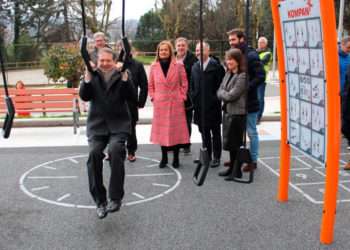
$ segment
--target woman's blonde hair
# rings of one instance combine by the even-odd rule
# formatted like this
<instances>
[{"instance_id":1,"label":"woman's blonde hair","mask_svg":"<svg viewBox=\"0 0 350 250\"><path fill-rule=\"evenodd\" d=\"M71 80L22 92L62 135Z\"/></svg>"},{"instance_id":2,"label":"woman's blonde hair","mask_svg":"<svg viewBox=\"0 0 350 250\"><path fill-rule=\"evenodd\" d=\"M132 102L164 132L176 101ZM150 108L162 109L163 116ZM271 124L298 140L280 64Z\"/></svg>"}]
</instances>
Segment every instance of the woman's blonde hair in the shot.
<instances>
[{"instance_id":1,"label":"woman's blonde hair","mask_svg":"<svg viewBox=\"0 0 350 250\"><path fill-rule=\"evenodd\" d=\"M173 59L174 57L174 48L171 42L167 40L164 40L160 42L157 47L156 53L156 57L155 61L158 62L160 60L159 55L160 47L163 45L167 45L168 48L170 53L170 59Z\"/></svg>"}]
</instances>

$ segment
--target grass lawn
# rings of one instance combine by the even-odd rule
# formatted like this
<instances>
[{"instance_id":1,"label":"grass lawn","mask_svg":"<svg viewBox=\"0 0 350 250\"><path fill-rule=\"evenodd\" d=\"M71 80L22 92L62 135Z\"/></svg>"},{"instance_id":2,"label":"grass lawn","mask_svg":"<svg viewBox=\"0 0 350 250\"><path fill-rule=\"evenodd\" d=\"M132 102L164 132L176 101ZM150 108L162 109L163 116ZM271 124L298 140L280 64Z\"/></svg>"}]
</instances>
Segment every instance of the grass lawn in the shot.
<instances>
[{"instance_id":1,"label":"grass lawn","mask_svg":"<svg viewBox=\"0 0 350 250\"><path fill-rule=\"evenodd\" d=\"M149 65L152 64L155 59L155 56L136 56L135 59L139 61L145 65Z\"/></svg>"}]
</instances>

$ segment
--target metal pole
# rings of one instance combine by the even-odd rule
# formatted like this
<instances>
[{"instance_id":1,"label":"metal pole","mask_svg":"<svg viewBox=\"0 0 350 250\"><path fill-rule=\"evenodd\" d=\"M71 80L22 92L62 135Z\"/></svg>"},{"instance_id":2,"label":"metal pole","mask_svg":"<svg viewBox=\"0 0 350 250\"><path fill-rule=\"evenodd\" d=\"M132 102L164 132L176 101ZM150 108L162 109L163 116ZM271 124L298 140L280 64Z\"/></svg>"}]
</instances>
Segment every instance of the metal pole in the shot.
<instances>
[{"instance_id":1,"label":"metal pole","mask_svg":"<svg viewBox=\"0 0 350 250\"><path fill-rule=\"evenodd\" d=\"M125 34L125 0L123 0L122 3L122 35L123 37L127 36Z\"/></svg>"},{"instance_id":2,"label":"metal pole","mask_svg":"<svg viewBox=\"0 0 350 250\"><path fill-rule=\"evenodd\" d=\"M246 0L245 17L245 25L246 41L248 47L250 40L250 0Z\"/></svg>"},{"instance_id":3,"label":"metal pole","mask_svg":"<svg viewBox=\"0 0 350 250\"><path fill-rule=\"evenodd\" d=\"M205 135L204 131L205 125L205 103L206 101L204 96L205 90L205 86L203 83L204 68L203 67L203 34L204 30L203 25L203 0L200 0L200 9L199 18L200 16L199 22L199 26L200 48L200 80L201 100L201 119L203 139L203 144L202 142L203 148L207 148L205 144Z\"/></svg>"},{"instance_id":4,"label":"metal pole","mask_svg":"<svg viewBox=\"0 0 350 250\"><path fill-rule=\"evenodd\" d=\"M338 27L338 42L340 43L342 38L343 28L344 14L345 4L345 0L340 0L339 18Z\"/></svg>"}]
</instances>

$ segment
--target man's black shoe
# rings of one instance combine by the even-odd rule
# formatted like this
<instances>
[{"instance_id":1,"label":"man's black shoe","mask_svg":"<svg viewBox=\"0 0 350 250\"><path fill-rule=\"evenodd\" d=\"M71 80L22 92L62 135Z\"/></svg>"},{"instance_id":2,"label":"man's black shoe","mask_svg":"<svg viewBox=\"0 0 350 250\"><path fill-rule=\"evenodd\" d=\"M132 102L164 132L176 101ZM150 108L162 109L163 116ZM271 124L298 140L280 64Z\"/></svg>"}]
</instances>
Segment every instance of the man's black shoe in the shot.
<instances>
[{"instance_id":1,"label":"man's black shoe","mask_svg":"<svg viewBox=\"0 0 350 250\"><path fill-rule=\"evenodd\" d=\"M121 201L117 201L111 200L108 204L107 208L107 212L111 213L119 211L122 204L122 202Z\"/></svg>"},{"instance_id":2,"label":"man's black shoe","mask_svg":"<svg viewBox=\"0 0 350 250\"><path fill-rule=\"evenodd\" d=\"M210 168L214 168L219 167L220 163L220 159L213 159L211 162L210 166L212 167Z\"/></svg>"},{"instance_id":3,"label":"man's black shoe","mask_svg":"<svg viewBox=\"0 0 350 250\"><path fill-rule=\"evenodd\" d=\"M96 209L96 212L99 219L102 219L106 217L108 213L107 212L106 206L104 203L103 205L99 205Z\"/></svg>"},{"instance_id":4,"label":"man's black shoe","mask_svg":"<svg viewBox=\"0 0 350 250\"><path fill-rule=\"evenodd\" d=\"M184 154L187 155L191 153L191 151L190 147L185 147L183 150Z\"/></svg>"}]
</instances>

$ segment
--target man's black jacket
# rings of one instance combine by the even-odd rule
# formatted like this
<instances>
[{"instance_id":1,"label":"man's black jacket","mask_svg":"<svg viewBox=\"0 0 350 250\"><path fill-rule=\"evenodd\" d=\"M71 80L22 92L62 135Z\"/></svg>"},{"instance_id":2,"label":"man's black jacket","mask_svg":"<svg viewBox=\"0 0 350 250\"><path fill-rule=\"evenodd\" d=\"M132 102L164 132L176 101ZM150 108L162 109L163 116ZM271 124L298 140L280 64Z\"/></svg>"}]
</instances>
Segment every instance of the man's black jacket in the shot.
<instances>
[{"instance_id":1,"label":"man's black jacket","mask_svg":"<svg viewBox=\"0 0 350 250\"><path fill-rule=\"evenodd\" d=\"M205 127L211 127L220 124L222 120L222 116L221 103L217 96L217 92L219 88L223 78L225 74L225 70L216 60L211 58L204 72L202 82L201 79L201 72L200 65L199 61L194 64L192 68L191 80L190 87L191 96L194 104L194 123L198 125L202 126L202 106L201 93L205 94L204 95L205 103L205 111L204 109L205 117Z\"/></svg>"},{"instance_id":2,"label":"man's black jacket","mask_svg":"<svg viewBox=\"0 0 350 250\"><path fill-rule=\"evenodd\" d=\"M131 58L129 66L128 64L128 69L131 73L131 81L133 85L135 90L135 94L138 98L133 102L128 102L132 118L134 121L138 121L139 117L138 112L138 108L143 108L145 105L147 99L148 91L148 85L147 76L144 67L142 63L132 58ZM137 90L140 89L140 91Z\"/></svg>"},{"instance_id":3,"label":"man's black jacket","mask_svg":"<svg viewBox=\"0 0 350 250\"><path fill-rule=\"evenodd\" d=\"M259 103L257 93L257 86L265 82L265 71L262 63L259 57L257 51L250 47L247 48L247 52L246 54L244 50L242 52L246 55L248 67L249 87L248 91L247 104L247 109L248 113L253 113L259 111Z\"/></svg>"},{"instance_id":4,"label":"man's black jacket","mask_svg":"<svg viewBox=\"0 0 350 250\"><path fill-rule=\"evenodd\" d=\"M126 133L130 134L131 128L131 118L128 106L127 105L127 101L134 102L136 101L135 91L133 86L129 80L125 82L121 80L121 75L119 72L115 72L108 83L105 82L101 74L98 70L96 74L92 75L92 80L88 83L83 81L80 87L79 94L82 100L89 102L89 107L87 123L87 134L89 138L96 135L105 135L122 133Z\"/></svg>"}]
</instances>

